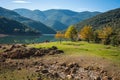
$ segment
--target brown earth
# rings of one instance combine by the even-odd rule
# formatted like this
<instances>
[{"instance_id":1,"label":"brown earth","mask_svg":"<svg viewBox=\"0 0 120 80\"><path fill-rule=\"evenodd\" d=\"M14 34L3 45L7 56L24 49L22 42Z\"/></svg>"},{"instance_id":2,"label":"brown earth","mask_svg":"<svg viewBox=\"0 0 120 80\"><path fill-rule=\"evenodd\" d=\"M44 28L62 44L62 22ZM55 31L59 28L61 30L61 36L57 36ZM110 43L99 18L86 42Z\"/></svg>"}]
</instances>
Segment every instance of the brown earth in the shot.
<instances>
[{"instance_id":1,"label":"brown earth","mask_svg":"<svg viewBox=\"0 0 120 80\"><path fill-rule=\"evenodd\" d=\"M2 54L6 54L1 56L0 61L0 75L3 75L5 72L5 70L11 70L12 72L17 71L22 72L22 70L25 70L33 74L31 75L37 74L36 78L34 80L115 80L120 80L120 68L118 65L111 62L103 58L94 57L84 56L78 56L66 55L58 53L57 52L56 50L58 50L58 52L60 51L54 45L52 48L45 49L47 48L40 49L25 47L27 46L23 45L19 44L21 45L10 45L6 47L6 45L2 46L0 46L3 50L1 53ZM30 51L31 54L28 56L22 55L22 59L21 57L9 57L11 53L12 54L14 54L17 52L19 55L21 52L28 55L29 51ZM33 80L27 76L26 76L27 78L23 80ZM37 53L39 50L39 54L43 53L45 55L42 55L42 56L37 54ZM7 80L10 80L6 78L8 77L6 76L3 77ZM64 53L63 52L61 49L60 52ZM22 80L23 79L16 79L18 80ZM20 51L16 52L18 51L16 50L22 50ZM8 57L7 53L9 55ZM56 52L53 51L55 50ZM41 51L43 52L40 52Z\"/></svg>"}]
</instances>

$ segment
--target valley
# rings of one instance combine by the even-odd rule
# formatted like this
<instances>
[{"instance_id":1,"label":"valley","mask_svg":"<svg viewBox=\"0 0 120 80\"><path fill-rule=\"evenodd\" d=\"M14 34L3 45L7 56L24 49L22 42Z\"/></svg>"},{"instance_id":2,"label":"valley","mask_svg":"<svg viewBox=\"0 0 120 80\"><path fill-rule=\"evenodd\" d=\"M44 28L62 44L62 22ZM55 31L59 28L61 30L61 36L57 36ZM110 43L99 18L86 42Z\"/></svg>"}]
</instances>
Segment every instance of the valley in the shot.
<instances>
[{"instance_id":1,"label":"valley","mask_svg":"<svg viewBox=\"0 0 120 80\"><path fill-rule=\"evenodd\" d=\"M79 0L75 1L71 0L66 1L64 0L57 1L53 0L37 0L39 1L31 0L0 0L0 80L120 80L120 5L119 7L120 1L114 0L116 1L110 0L109 2L104 0Z\"/></svg>"}]
</instances>

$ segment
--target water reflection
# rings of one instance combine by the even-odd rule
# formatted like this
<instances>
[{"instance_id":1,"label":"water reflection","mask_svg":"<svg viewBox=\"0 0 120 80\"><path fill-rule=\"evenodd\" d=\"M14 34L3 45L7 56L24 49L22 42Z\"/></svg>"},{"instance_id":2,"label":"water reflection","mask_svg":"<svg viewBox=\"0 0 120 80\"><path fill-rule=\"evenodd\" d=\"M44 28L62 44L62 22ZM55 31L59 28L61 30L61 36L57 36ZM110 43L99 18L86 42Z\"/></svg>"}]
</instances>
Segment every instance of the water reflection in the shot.
<instances>
[{"instance_id":1,"label":"water reflection","mask_svg":"<svg viewBox=\"0 0 120 80\"><path fill-rule=\"evenodd\" d=\"M20 43L38 43L46 41L46 40L51 41L55 41L54 35L43 35L41 36L11 36L1 37L0 40L0 44L7 44Z\"/></svg>"}]
</instances>

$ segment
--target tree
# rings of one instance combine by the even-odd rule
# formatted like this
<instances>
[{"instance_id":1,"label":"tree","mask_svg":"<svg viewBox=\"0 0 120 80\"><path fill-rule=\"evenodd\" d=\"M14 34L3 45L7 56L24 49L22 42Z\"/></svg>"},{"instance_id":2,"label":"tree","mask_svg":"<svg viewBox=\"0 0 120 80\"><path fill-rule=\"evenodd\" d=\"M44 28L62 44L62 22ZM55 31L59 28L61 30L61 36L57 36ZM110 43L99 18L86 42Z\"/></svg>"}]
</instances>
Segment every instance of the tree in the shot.
<instances>
[{"instance_id":1,"label":"tree","mask_svg":"<svg viewBox=\"0 0 120 80\"><path fill-rule=\"evenodd\" d=\"M113 33L110 39L111 40L111 44L114 46L120 46L120 28L115 28L117 29L114 29Z\"/></svg>"},{"instance_id":2,"label":"tree","mask_svg":"<svg viewBox=\"0 0 120 80\"><path fill-rule=\"evenodd\" d=\"M104 27L104 28L98 31L98 37L101 39L103 44L109 44L110 42L110 37L113 31L111 27Z\"/></svg>"},{"instance_id":3,"label":"tree","mask_svg":"<svg viewBox=\"0 0 120 80\"><path fill-rule=\"evenodd\" d=\"M61 44L62 38L64 38L64 34L61 32L57 32L55 36L55 38L59 39L59 40Z\"/></svg>"},{"instance_id":4,"label":"tree","mask_svg":"<svg viewBox=\"0 0 120 80\"><path fill-rule=\"evenodd\" d=\"M119 35L115 35L111 37L111 42L112 46L119 46L120 44L120 36Z\"/></svg>"},{"instance_id":5,"label":"tree","mask_svg":"<svg viewBox=\"0 0 120 80\"><path fill-rule=\"evenodd\" d=\"M91 26L87 26L83 27L80 31L80 35L81 39L87 40L88 42L93 39L93 30Z\"/></svg>"},{"instance_id":6,"label":"tree","mask_svg":"<svg viewBox=\"0 0 120 80\"><path fill-rule=\"evenodd\" d=\"M72 39L70 40L75 41L76 40L78 36L77 35L77 31L75 27L73 26L75 25L71 25L71 27L70 25L65 33L65 38Z\"/></svg>"},{"instance_id":7,"label":"tree","mask_svg":"<svg viewBox=\"0 0 120 80\"><path fill-rule=\"evenodd\" d=\"M96 29L93 33L93 42L95 43L99 43L100 42L100 38L98 37L98 33Z\"/></svg>"}]
</instances>

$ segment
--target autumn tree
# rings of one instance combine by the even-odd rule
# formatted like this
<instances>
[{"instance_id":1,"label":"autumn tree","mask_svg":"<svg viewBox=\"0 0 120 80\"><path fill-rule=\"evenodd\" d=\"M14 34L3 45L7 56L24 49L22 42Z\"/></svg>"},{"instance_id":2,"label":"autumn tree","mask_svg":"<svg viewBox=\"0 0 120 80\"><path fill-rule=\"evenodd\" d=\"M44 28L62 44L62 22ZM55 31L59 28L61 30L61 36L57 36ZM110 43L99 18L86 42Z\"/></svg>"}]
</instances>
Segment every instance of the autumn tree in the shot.
<instances>
[{"instance_id":1,"label":"autumn tree","mask_svg":"<svg viewBox=\"0 0 120 80\"><path fill-rule=\"evenodd\" d=\"M74 25L71 25L71 27L70 25L65 33L65 38L72 39L70 40L75 41L77 38L78 37L76 27L75 29Z\"/></svg>"},{"instance_id":2,"label":"autumn tree","mask_svg":"<svg viewBox=\"0 0 120 80\"><path fill-rule=\"evenodd\" d=\"M103 44L109 44L110 42L110 35L111 35L113 31L111 27L105 27L100 30L98 30L98 36L102 41Z\"/></svg>"},{"instance_id":3,"label":"autumn tree","mask_svg":"<svg viewBox=\"0 0 120 80\"><path fill-rule=\"evenodd\" d=\"M62 38L64 38L64 34L61 32L57 32L55 36L55 38L59 39L59 40L61 44Z\"/></svg>"},{"instance_id":4,"label":"autumn tree","mask_svg":"<svg viewBox=\"0 0 120 80\"><path fill-rule=\"evenodd\" d=\"M91 26L87 26L83 27L80 31L80 38L85 40L89 42L89 41L93 39L93 30Z\"/></svg>"}]
</instances>

